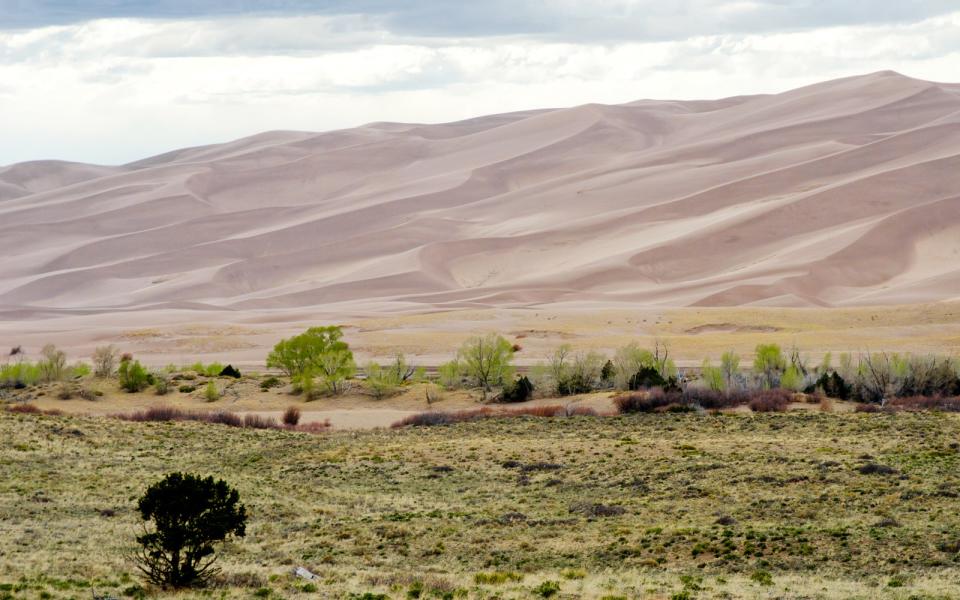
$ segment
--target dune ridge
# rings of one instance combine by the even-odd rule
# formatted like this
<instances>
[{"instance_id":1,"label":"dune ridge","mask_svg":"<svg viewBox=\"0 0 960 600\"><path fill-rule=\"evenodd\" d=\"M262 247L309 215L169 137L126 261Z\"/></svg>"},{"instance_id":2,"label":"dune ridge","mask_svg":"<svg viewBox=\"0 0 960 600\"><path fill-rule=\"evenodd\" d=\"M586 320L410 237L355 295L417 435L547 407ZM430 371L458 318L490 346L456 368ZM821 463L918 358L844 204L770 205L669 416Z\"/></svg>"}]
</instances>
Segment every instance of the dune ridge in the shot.
<instances>
[{"instance_id":1,"label":"dune ridge","mask_svg":"<svg viewBox=\"0 0 960 600\"><path fill-rule=\"evenodd\" d=\"M276 131L217 145L180 150L117 167L45 161L0 167L0 311L9 318L166 309L266 311L345 306L369 312L414 311L474 307L578 306L843 306L960 300L960 85L919 81L889 71L817 84L781 94L708 101L640 101L618 106L594 105L497 115L438 125L383 123L328 133Z\"/></svg>"}]
</instances>

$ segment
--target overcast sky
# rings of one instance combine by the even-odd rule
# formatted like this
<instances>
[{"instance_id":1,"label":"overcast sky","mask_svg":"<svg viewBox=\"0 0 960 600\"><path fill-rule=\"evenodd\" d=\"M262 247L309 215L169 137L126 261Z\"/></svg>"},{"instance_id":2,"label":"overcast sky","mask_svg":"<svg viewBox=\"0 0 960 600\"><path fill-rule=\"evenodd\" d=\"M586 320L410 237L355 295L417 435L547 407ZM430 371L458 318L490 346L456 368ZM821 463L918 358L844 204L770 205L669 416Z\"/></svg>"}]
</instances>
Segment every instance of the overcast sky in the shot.
<instances>
[{"instance_id":1,"label":"overcast sky","mask_svg":"<svg viewBox=\"0 0 960 600\"><path fill-rule=\"evenodd\" d=\"M750 93L776 92L827 79L888 69L923 79L960 82L960 4L955 0L275 0L260 1L156 0L0 0L0 164L50 158L116 165L179 147L219 142L271 129L327 130L383 120L437 122L506 111L597 102L614 103L646 98L711 98Z\"/></svg>"}]
</instances>

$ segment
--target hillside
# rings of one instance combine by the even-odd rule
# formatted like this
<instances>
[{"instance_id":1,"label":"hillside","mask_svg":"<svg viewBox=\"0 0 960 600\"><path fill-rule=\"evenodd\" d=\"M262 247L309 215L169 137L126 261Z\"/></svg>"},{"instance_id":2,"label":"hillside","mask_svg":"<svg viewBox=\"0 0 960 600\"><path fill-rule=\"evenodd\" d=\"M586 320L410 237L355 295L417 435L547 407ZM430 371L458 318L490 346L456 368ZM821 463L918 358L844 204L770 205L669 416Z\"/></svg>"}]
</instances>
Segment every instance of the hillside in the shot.
<instances>
[{"instance_id":1,"label":"hillside","mask_svg":"<svg viewBox=\"0 0 960 600\"><path fill-rule=\"evenodd\" d=\"M113 312L181 308L253 311L345 306L370 312L478 307L569 306L848 306L960 299L960 85L936 84L883 72L828 82L772 96L739 97L716 101L641 101L619 106L593 105L499 115L440 125L380 123L329 133L270 132L224 144L180 150L115 168L56 162L27 163L0 168L0 272L0 310L9 315Z\"/></svg>"}]
</instances>

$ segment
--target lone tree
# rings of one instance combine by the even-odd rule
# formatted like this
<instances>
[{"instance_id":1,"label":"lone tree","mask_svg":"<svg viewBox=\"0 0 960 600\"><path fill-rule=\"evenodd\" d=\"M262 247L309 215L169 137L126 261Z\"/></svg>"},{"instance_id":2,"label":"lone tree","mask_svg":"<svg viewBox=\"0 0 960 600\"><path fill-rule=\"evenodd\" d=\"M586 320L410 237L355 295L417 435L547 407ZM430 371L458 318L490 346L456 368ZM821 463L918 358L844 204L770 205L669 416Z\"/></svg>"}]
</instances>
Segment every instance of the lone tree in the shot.
<instances>
[{"instance_id":1,"label":"lone tree","mask_svg":"<svg viewBox=\"0 0 960 600\"><path fill-rule=\"evenodd\" d=\"M136 554L138 566L150 582L165 587L180 588L204 585L216 571L212 566L216 559L213 545L231 536L244 537L247 517L246 509L239 501L239 493L222 480L215 481L212 477L203 478L192 474L172 473L160 481L150 486L138 502L138 509L144 522L144 533L136 538L141 547ZM153 531L148 530L146 522L153 520Z\"/></svg>"},{"instance_id":2,"label":"lone tree","mask_svg":"<svg viewBox=\"0 0 960 600\"><path fill-rule=\"evenodd\" d=\"M486 400L486 394L491 391L493 386L501 386L512 379L514 370L511 364L514 352L513 347L506 339L498 335L490 334L483 337L475 337L468 340L461 347L458 354L458 360L468 378L478 387L482 390L483 399Z\"/></svg>"},{"instance_id":3,"label":"lone tree","mask_svg":"<svg viewBox=\"0 0 960 600\"><path fill-rule=\"evenodd\" d=\"M331 393L337 394L343 391L345 380L353 376L356 370L354 357L347 343L342 340L343 335L341 327L313 327L301 334L278 342L268 356L266 363L268 367L280 369L293 379L312 384L312 379L316 374L321 377Z\"/></svg>"}]
</instances>

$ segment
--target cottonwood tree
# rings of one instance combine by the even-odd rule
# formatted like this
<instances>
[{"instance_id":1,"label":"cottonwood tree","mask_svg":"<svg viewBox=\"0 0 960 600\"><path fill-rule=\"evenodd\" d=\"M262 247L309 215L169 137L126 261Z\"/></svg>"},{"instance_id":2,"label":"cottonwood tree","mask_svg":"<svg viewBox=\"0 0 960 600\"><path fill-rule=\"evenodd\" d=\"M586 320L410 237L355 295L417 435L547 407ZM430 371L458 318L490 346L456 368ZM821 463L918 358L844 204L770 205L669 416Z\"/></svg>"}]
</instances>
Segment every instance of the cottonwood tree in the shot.
<instances>
[{"instance_id":1,"label":"cottonwood tree","mask_svg":"<svg viewBox=\"0 0 960 600\"><path fill-rule=\"evenodd\" d=\"M330 393L339 394L344 390L344 382L355 374L356 366L353 355L347 343L342 340L343 335L341 327L313 327L301 334L278 342L268 356L266 363L268 367L278 368L288 375L295 379L303 378L311 383L314 376L320 376Z\"/></svg>"},{"instance_id":2,"label":"cottonwood tree","mask_svg":"<svg viewBox=\"0 0 960 600\"><path fill-rule=\"evenodd\" d=\"M786 361L782 353L780 346L775 344L760 344L755 348L754 370L756 374L762 376L765 388L775 388L779 382L779 375L783 372L786 367Z\"/></svg>"},{"instance_id":3,"label":"cottonwood tree","mask_svg":"<svg viewBox=\"0 0 960 600\"><path fill-rule=\"evenodd\" d=\"M501 386L513 378L514 370L511 363L514 353L512 344L500 335L490 334L486 336L471 338L462 345L458 353L458 362L467 378L475 385L482 390L483 399L486 400L486 394L491 391L494 386Z\"/></svg>"},{"instance_id":4,"label":"cottonwood tree","mask_svg":"<svg viewBox=\"0 0 960 600\"><path fill-rule=\"evenodd\" d=\"M164 587L181 588L204 585L217 570L213 568L216 558L213 545L231 536L244 537L247 518L246 508L239 501L239 493L222 480L215 481L212 477L203 478L192 474L173 473L149 487L136 505L144 524L144 533L135 539L141 547L135 555L138 568L151 583ZM146 522L154 521L152 530L148 529Z\"/></svg>"}]
</instances>

